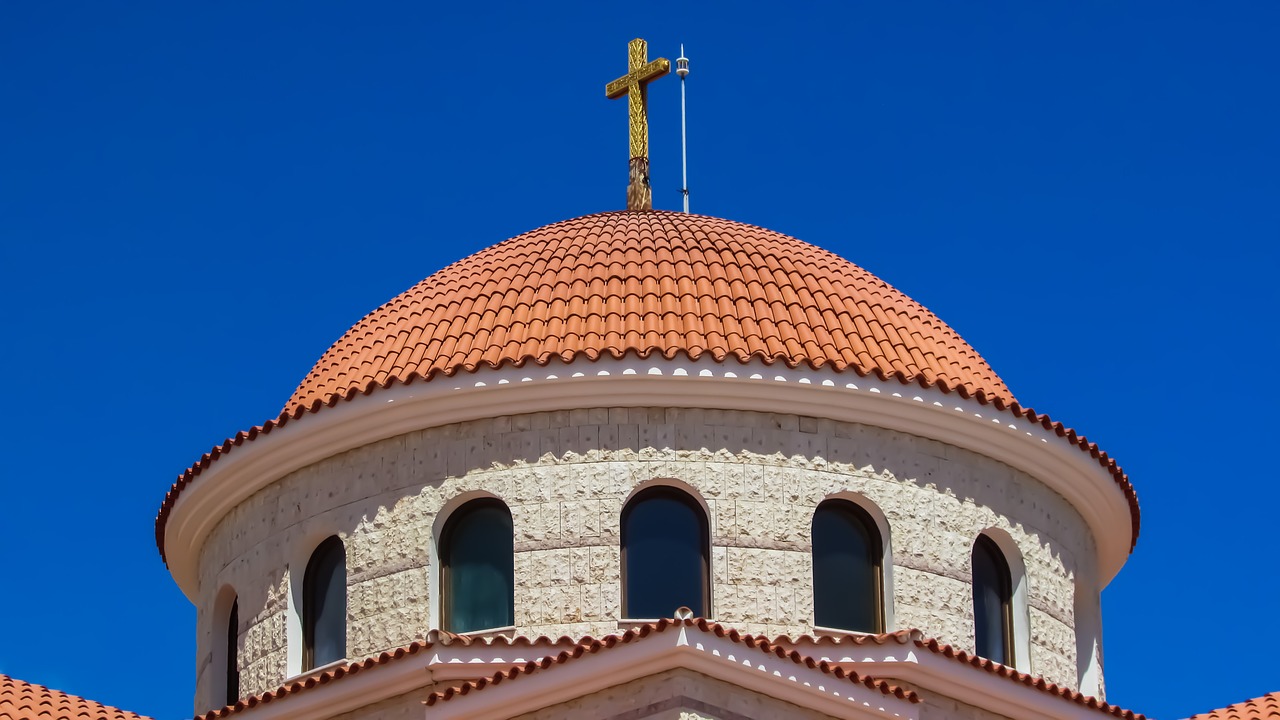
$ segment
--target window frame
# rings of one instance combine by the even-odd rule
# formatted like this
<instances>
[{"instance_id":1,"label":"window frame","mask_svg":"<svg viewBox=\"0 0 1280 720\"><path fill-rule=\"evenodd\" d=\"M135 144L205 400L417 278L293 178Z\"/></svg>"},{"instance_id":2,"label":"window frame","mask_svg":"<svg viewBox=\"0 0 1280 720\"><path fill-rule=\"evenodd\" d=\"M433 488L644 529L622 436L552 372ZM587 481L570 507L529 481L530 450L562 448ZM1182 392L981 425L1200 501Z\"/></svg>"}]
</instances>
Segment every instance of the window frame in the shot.
<instances>
[{"instance_id":1,"label":"window frame","mask_svg":"<svg viewBox=\"0 0 1280 720\"><path fill-rule=\"evenodd\" d=\"M886 544L880 525L870 511L858 503L843 497L833 497L822 500L815 509L810 521L810 557L813 568L812 586L814 593L814 623L816 627L822 627L838 630L876 634L884 633L888 624L887 611L885 569L885 552ZM813 561L818 549L812 535L813 527L819 513L825 510L844 513L855 518L865 531L871 542L869 553L873 573L874 621L874 629L869 631L825 625L818 622L817 593L817 563Z\"/></svg>"},{"instance_id":2,"label":"window frame","mask_svg":"<svg viewBox=\"0 0 1280 720\"><path fill-rule=\"evenodd\" d=\"M514 518L508 505L499 498L488 496L483 496L466 501L449 514L441 529L437 543L437 555L439 563L439 610L440 628L450 632L459 632L452 629L453 622L452 613L452 536L457 526L465 520L467 515L487 507L499 507L507 514L511 531L512 571L510 581L511 594L508 600L511 623L497 627L507 627L514 623L515 616L514 599L516 590L514 572ZM479 632L498 628L480 628L459 633Z\"/></svg>"},{"instance_id":3,"label":"window frame","mask_svg":"<svg viewBox=\"0 0 1280 720\"><path fill-rule=\"evenodd\" d=\"M333 552L339 553L338 562L334 564L334 571L341 570L342 574L343 603L342 612L342 659L346 657L347 645L346 617L349 601L347 590L346 554L345 545L337 535L331 535L320 542L313 551L309 559L303 575L302 610L301 616L302 624L302 672L308 672L318 667L315 661L316 633L318 620L316 616L317 574L321 561L327 560L327 554Z\"/></svg>"},{"instance_id":4,"label":"window frame","mask_svg":"<svg viewBox=\"0 0 1280 720\"><path fill-rule=\"evenodd\" d=\"M632 617L628 608L628 566L627 519L634 508L649 498L663 495L677 499L693 510L699 520L700 577L703 608L690 608L696 617L710 617L712 604L710 568L710 526L707 509L700 503L695 495L678 486L663 484L656 484L637 491L626 501L619 515L620 580L621 584L620 613L623 620L657 619Z\"/></svg>"},{"instance_id":5,"label":"window frame","mask_svg":"<svg viewBox=\"0 0 1280 720\"><path fill-rule=\"evenodd\" d=\"M974 635L974 652L982 657L1016 669L1019 656L1014 618L1015 588L1012 568L1003 548L996 540L985 533L981 533L975 541L971 553L971 582L973 597ZM974 570L979 549L994 561L998 587L996 589L1000 604L1000 626L1003 649L1003 658L997 659L978 653L978 640L984 633L979 632L979 615L977 611L977 599L979 591L979 583L977 574Z\"/></svg>"}]
</instances>

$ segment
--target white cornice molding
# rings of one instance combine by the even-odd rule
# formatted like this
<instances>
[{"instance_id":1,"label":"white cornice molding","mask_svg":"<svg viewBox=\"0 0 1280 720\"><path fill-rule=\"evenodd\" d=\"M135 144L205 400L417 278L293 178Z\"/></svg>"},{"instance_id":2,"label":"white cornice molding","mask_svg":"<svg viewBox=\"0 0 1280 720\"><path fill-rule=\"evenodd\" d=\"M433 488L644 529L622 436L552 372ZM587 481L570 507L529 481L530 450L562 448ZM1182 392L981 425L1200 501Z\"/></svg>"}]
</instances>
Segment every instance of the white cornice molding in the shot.
<instances>
[{"instance_id":1,"label":"white cornice molding","mask_svg":"<svg viewBox=\"0 0 1280 720\"><path fill-rule=\"evenodd\" d=\"M819 417L892 429L967 449L1024 471L1063 496L1081 513L1097 541L1100 586L1104 587L1126 561L1133 541L1129 502L1111 475L1097 460L1038 423L955 394L824 369L716 362L705 357L700 360L628 357L485 370L376 390L288 423L239 446L210 465L181 492L165 523L165 551L171 573L189 600L199 605L198 552L219 520L242 501L288 474L334 455L387 438L422 429L496 416L597 407L681 407L770 412Z\"/></svg>"}]
</instances>

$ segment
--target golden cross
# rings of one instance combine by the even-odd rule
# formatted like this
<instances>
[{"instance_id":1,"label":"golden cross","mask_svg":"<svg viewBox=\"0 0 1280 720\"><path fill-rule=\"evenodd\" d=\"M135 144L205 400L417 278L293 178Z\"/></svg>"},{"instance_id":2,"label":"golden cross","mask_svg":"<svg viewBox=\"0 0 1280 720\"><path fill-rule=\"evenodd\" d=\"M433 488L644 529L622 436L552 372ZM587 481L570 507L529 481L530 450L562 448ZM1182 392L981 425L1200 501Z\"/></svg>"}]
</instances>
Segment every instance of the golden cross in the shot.
<instances>
[{"instance_id":1,"label":"golden cross","mask_svg":"<svg viewBox=\"0 0 1280 720\"><path fill-rule=\"evenodd\" d=\"M629 73L607 84L606 95L609 99L614 99L627 95L628 99L630 122L630 141L631 157L648 158L647 91L647 84L669 73L671 63L665 58L659 58L652 61L647 61L647 43L639 38L631 40L628 47L629 63Z\"/></svg>"},{"instance_id":2,"label":"golden cross","mask_svg":"<svg viewBox=\"0 0 1280 720\"><path fill-rule=\"evenodd\" d=\"M628 73L606 85L606 97L612 100L627 95L629 111L630 169L630 182L628 188L628 210L652 209L648 172L647 84L669 73L671 63L665 58L659 58L652 61L647 60L647 43L639 38L631 40L628 46Z\"/></svg>"}]
</instances>

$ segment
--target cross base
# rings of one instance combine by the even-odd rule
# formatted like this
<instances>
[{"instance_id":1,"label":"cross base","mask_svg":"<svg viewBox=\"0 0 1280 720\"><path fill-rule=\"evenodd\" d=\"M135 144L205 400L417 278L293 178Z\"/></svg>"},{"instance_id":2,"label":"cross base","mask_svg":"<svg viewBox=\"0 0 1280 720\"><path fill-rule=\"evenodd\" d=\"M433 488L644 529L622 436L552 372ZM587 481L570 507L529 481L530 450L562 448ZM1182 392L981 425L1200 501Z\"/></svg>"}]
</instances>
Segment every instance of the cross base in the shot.
<instances>
[{"instance_id":1,"label":"cross base","mask_svg":"<svg viewBox=\"0 0 1280 720\"><path fill-rule=\"evenodd\" d=\"M649 163L647 157L634 157L630 159L629 182L627 189L627 210L652 210L652 197L649 176Z\"/></svg>"}]
</instances>

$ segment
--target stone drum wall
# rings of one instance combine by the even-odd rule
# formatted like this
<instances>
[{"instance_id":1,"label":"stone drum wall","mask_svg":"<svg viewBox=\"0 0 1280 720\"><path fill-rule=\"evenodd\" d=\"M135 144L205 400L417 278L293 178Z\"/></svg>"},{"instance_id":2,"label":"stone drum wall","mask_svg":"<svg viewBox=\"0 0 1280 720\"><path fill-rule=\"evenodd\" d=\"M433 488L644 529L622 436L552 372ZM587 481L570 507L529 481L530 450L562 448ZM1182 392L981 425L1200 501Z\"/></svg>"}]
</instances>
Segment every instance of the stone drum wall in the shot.
<instances>
[{"instance_id":1,"label":"stone drum wall","mask_svg":"<svg viewBox=\"0 0 1280 720\"><path fill-rule=\"evenodd\" d=\"M1076 688L1094 650L1076 637L1099 638L1100 618L1093 542L1087 525L1066 501L1026 474L970 451L896 431L794 415L671 408L614 408L525 414L444 426L402 435L328 458L284 477L240 505L217 525L201 550L197 710L221 704L213 685L213 647L226 637L215 625L217 597L231 587L239 597L241 692L271 690L297 671L294 589L313 547L330 534L341 536L348 556L348 658L360 658L422 638L436 623L434 537L442 515L477 494L498 497L512 510L515 539L515 632L528 635L599 635L618 631L621 600L618 517L629 495L652 482L676 484L694 493L707 509L711 531L712 616L745 631L771 635L814 633L810 523L819 502L834 496L862 497L887 525L893 563L886 570L888 629L915 628L961 648L974 647L969 553L978 534L993 528L1015 546L1025 567L1032 672Z\"/></svg>"}]
</instances>

